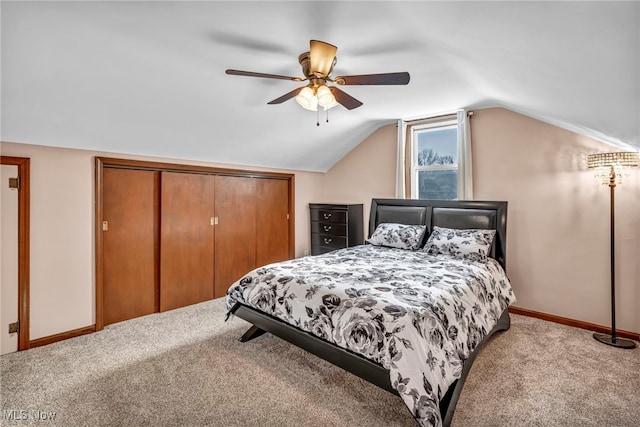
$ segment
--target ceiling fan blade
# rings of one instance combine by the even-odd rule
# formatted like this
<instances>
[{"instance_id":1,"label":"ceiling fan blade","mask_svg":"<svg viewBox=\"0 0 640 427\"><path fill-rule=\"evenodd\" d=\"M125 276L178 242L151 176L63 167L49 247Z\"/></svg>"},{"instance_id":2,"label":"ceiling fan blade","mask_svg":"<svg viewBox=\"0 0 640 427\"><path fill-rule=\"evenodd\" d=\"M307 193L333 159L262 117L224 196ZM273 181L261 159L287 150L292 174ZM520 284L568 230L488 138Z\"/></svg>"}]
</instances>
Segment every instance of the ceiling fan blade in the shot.
<instances>
[{"instance_id":1,"label":"ceiling fan blade","mask_svg":"<svg viewBox=\"0 0 640 427\"><path fill-rule=\"evenodd\" d=\"M395 73L388 73L376 74L362 75L342 76L334 78L333 80L336 84L345 85L405 85L409 83L410 77L409 72L397 72Z\"/></svg>"},{"instance_id":2,"label":"ceiling fan blade","mask_svg":"<svg viewBox=\"0 0 640 427\"><path fill-rule=\"evenodd\" d=\"M246 71L231 69L227 69L225 74L232 75L245 76L266 78L279 79L296 81L300 82L306 80L302 78L271 74Z\"/></svg>"},{"instance_id":3,"label":"ceiling fan blade","mask_svg":"<svg viewBox=\"0 0 640 427\"><path fill-rule=\"evenodd\" d=\"M315 40L310 40L310 73L319 73L321 77L325 77L329 75L333 67L337 49L337 47L321 41Z\"/></svg>"},{"instance_id":4,"label":"ceiling fan blade","mask_svg":"<svg viewBox=\"0 0 640 427\"><path fill-rule=\"evenodd\" d=\"M279 104L292 98L298 95L299 93L305 86L298 88L284 95L269 102L267 103L270 104Z\"/></svg>"},{"instance_id":5,"label":"ceiling fan blade","mask_svg":"<svg viewBox=\"0 0 640 427\"><path fill-rule=\"evenodd\" d=\"M360 101L354 98L338 88L333 86L329 87L337 102L339 103L349 110L351 110L359 107L364 104Z\"/></svg>"}]
</instances>

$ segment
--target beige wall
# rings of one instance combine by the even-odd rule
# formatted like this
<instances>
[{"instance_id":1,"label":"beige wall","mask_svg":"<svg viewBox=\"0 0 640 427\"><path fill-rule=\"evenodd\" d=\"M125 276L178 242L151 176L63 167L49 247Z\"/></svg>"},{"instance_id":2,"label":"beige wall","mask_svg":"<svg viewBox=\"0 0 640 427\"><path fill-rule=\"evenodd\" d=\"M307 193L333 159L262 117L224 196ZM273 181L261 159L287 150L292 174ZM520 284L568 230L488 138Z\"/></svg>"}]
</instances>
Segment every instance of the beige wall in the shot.
<instances>
[{"instance_id":1,"label":"beige wall","mask_svg":"<svg viewBox=\"0 0 640 427\"><path fill-rule=\"evenodd\" d=\"M30 317L30 338L34 339L87 326L94 324L93 247L93 168L90 154L82 151L1 143L2 155L30 158Z\"/></svg>"},{"instance_id":2,"label":"beige wall","mask_svg":"<svg viewBox=\"0 0 640 427\"><path fill-rule=\"evenodd\" d=\"M508 236L508 271L518 300L516 306L603 325L610 325L609 188L598 183L586 166L586 156L590 153L619 150L585 137L504 109L497 108L476 111L471 122L475 199L500 199L509 201ZM635 169L616 190L616 255L617 327L640 333L640 273L638 268L640 231L640 171Z\"/></svg>"},{"instance_id":3,"label":"beige wall","mask_svg":"<svg viewBox=\"0 0 640 427\"><path fill-rule=\"evenodd\" d=\"M322 202L331 203L363 203L365 236L367 233L370 207L372 198L395 198L395 164L397 145L397 128L394 124L379 128L327 172L324 181Z\"/></svg>"},{"instance_id":4,"label":"beige wall","mask_svg":"<svg viewBox=\"0 0 640 427\"><path fill-rule=\"evenodd\" d=\"M595 152L619 150L594 140L501 108L476 110L471 122L473 153L474 197L479 199L508 201L507 271L518 299L515 306L602 325L610 325L609 252L609 189L597 183L586 166L586 155ZM392 125L381 128L332 168L325 177L324 197L328 200L365 203L366 218L371 197L394 197L396 128ZM640 191L640 170L636 169L616 190L616 223L617 327L640 333Z\"/></svg>"},{"instance_id":5,"label":"beige wall","mask_svg":"<svg viewBox=\"0 0 640 427\"><path fill-rule=\"evenodd\" d=\"M474 192L477 199L509 200L508 243L507 265L520 307L602 325L609 325L609 201L607 188L597 184L584 164L587 153L615 150L596 141L503 109L476 110L471 123L474 170ZM93 157L105 153L20 144L2 143L2 155L31 157L31 340L95 324L94 315ZM293 171L275 171L295 173L296 256L301 256L309 246L309 223L308 202L364 203L366 229L371 198L394 197L395 180L396 126L388 125L377 130L325 174ZM616 192L617 283L618 327L640 333L640 170L635 170ZM155 161L168 160L148 157L105 155ZM193 164L224 167L220 164L187 162Z\"/></svg>"},{"instance_id":6,"label":"beige wall","mask_svg":"<svg viewBox=\"0 0 640 427\"><path fill-rule=\"evenodd\" d=\"M152 161L168 161L174 163L187 163L182 161L136 156L125 156L74 149L53 148L33 145L3 142L0 148L2 155L31 158L31 237L30 304L31 340L95 324L94 247L94 156L118 157ZM309 222L308 203L315 201L321 192L323 174L306 172L276 170L251 167L244 167L251 170L265 170L295 174L295 210L296 256L301 256L309 246ZM243 168L236 165L227 165L197 162L187 162L191 164L220 167Z\"/></svg>"}]
</instances>

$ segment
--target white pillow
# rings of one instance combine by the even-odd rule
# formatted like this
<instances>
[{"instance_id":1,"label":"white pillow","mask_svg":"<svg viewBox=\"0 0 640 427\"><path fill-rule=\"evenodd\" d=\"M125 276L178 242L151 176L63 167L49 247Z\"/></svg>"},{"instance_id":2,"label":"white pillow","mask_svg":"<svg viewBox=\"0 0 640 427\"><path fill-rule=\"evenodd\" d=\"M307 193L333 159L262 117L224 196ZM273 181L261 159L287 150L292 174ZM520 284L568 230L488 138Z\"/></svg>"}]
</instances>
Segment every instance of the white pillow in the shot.
<instances>
[{"instance_id":1,"label":"white pillow","mask_svg":"<svg viewBox=\"0 0 640 427\"><path fill-rule=\"evenodd\" d=\"M423 250L432 255L445 255L457 258L466 259L474 261L486 262L495 236L495 230L479 229L453 229L434 226L433 230L426 243Z\"/></svg>"},{"instance_id":2,"label":"white pillow","mask_svg":"<svg viewBox=\"0 0 640 427\"><path fill-rule=\"evenodd\" d=\"M421 243L426 229L425 225L411 225L392 223L380 223L376 228L374 232L370 238L366 240L370 244L374 245L413 250L419 249Z\"/></svg>"}]
</instances>

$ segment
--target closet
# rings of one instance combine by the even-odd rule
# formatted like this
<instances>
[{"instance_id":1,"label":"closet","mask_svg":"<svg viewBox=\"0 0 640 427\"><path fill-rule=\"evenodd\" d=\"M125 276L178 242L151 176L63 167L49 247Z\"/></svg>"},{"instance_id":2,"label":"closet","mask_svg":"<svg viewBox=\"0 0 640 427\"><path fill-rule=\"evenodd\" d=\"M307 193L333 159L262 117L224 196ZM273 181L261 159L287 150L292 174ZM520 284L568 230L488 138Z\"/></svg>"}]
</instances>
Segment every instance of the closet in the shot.
<instances>
[{"instance_id":1,"label":"closet","mask_svg":"<svg viewBox=\"0 0 640 427\"><path fill-rule=\"evenodd\" d=\"M96 330L109 324L156 312L164 311L224 296L230 285L252 269L265 264L292 258L294 245L292 204L293 174L242 171L105 158L96 158Z\"/></svg>"}]
</instances>

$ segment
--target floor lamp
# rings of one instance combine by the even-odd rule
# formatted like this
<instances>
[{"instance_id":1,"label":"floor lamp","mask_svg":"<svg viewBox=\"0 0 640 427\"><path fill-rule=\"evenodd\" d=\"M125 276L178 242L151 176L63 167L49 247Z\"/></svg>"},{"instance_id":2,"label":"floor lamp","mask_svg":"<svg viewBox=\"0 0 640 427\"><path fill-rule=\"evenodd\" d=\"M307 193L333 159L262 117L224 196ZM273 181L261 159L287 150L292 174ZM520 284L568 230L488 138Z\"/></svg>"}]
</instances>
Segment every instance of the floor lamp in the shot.
<instances>
[{"instance_id":1,"label":"floor lamp","mask_svg":"<svg viewBox=\"0 0 640 427\"><path fill-rule=\"evenodd\" d=\"M620 348L631 349L637 347L634 341L622 338L616 337L615 294L615 258L614 233L615 229L614 224L614 196L616 184L622 184L621 178L623 174L628 174L628 168L640 166L640 157L638 152L611 152L609 153L600 153L589 155L587 161L588 167L596 169L596 176L603 184L610 186L610 259L611 263L610 270L611 302L611 334L594 333L593 337L600 342L609 345Z\"/></svg>"}]
</instances>

